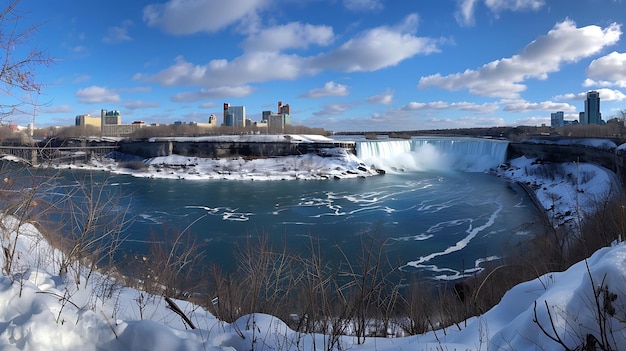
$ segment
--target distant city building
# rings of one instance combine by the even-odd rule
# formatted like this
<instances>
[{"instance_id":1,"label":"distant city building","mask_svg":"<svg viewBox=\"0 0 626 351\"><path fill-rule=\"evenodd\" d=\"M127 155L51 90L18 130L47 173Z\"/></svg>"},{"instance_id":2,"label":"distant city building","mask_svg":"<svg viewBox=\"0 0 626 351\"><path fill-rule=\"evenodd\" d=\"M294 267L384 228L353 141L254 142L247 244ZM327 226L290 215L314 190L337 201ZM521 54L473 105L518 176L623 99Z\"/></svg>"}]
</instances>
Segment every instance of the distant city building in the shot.
<instances>
[{"instance_id":1,"label":"distant city building","mask_svg":"<svg viewBox=\"0 0 626 351\"><path fill-rule=\"evenodd\" d=\"M83 127L87 126L91 126L99 129L101 126L101 118L99 117L90 116L89 114L84 114L86 115L77 115L75 118L75 126Z\"/></svg>"},{"instance_id":2,"label":"distant city building","mask_svg":"<svg viewBox=\"0 0 626 351\"><path fill-rule=\"evenodd\" d=\"M552 128L561 127L564 125L564 112L562 111L558 111L554 113L551 113L551 126Z\"/></svg>"},{"instance_id":3,"label":"distant city building","mask_svg":"<svg viewBox=\"0 0 626 351\"><path fill-rule=\"evenodd\" d=\"M275 114L271 111L263 111L261 125L266 124L269 131L272 132L280 132L284 130L285 126L290 124L290 108L289 104L282 105L282 101L278 101L278 110Z\"/></svg>"},{"instance_id":4,"label":"distant city building","mask_svg":"<svg viewBox=\"0 0 626 351\"><path fill-rule=\"evenodd\" d=\"M217 127L217 117L214 115L216 114L211 114L208 119L208 123L202 123L194 122L190 122L190 125L193 125L198 127L207 128L212 128Z\"/></svg>"},{"instance_id":5,"label":"distant city building","mask_svg":"<svg viewBox=\"0 0 626 351\"><path fill-rule=\"evenodd\" d=\"M581 124L604 124L601 117L600 108L600 96L598 91L588 91L586 97L584 107L585 111L579 114L579 119Z\"/></svg>"},{"instance_id":6,"label":"distant city building","mask_svg":"<svg viewBox=\"0 0 626 351\"><path fill-rule=\"evenodd\" d=\"M101 111L100 123L101 129L101 135L109 137L121 137L126 136L131 134L137 130L145 126L145 123L141 122L135 122L132 124L122 124L122 118L120 112L117 110L108 111L103 109Z\"/></svg>"},{"instance_id":7,"label":"distant city building","mask_svg":"<svg viewBox=\"0 0 626 351\"><path fill-rule=\"evenodd\" d=\"M246 127L246 117L245 106L232 106L228 103L224 103L223 118L224 118L223 122L223 126L238 127Z\"/></svg>"}]
</instances>

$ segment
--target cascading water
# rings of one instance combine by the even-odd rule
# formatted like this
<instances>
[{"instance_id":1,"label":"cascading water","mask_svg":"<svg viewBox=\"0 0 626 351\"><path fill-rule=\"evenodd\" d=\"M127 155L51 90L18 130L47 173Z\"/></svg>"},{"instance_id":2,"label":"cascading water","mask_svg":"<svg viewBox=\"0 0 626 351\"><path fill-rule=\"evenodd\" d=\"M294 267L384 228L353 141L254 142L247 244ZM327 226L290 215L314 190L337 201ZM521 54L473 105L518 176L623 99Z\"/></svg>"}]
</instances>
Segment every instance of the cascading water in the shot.
<instances>
[{"instance_id":1,"label":"cascading water","mask_svg":"<svg viewBox=\"0 0 626 351\"><path fill-rule=\"evenodd\" d=\"M504 141L472 138L426 138L420 137L407 140L392 140L358 141L356 146L357 156L367 164L388 172L437 170L441 171L456 170L471 172L485 172L505 162L508 142Z\"/></svg>"}]
</instances>

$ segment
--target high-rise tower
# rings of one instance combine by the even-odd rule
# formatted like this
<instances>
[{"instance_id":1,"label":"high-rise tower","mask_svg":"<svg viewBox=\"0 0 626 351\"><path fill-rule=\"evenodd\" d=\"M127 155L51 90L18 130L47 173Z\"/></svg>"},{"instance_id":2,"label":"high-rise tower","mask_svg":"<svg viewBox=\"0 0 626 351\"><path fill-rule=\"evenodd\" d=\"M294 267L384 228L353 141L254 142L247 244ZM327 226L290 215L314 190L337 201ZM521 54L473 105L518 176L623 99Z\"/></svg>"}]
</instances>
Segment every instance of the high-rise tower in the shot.
<instances>
[{"instance_id":1,"label":"high-rise tower","mask_svg":"<svg viewBox=\"0 0 626 351\"><path fill-rule=\"evenodd\" d=\"M582 124L602 124L602 120L600 110L600 96L598 91L589 91L586 98L585 103L585 110L584 121L581 121Z\"/></svg>"}]
</instances>

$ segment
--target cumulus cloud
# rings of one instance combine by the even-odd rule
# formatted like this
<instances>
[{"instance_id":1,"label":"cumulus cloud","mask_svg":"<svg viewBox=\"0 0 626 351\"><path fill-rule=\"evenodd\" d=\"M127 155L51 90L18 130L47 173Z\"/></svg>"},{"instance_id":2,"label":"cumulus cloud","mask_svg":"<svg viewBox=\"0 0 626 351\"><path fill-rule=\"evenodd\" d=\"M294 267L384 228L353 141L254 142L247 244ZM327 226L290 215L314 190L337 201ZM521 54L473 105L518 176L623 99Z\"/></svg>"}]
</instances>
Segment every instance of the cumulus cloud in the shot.
<instances>
[{"instance_id":1,"label":"cumulus cloud","mask_svg":"<svg viewBox=\"0 0 626 351\"><path fill-rule=\"evenodd\" d=\"M504 105L503 110L509 112L517 112L540 111L558 111L571 112L576 111L576 107L573 106L566 103L559 103L550 101L538 102L539 103L530 102L520 99L513 100L503 100L502 103Z\"/></svg>"},{"instance_id":2,"label":"cumulus cloud","mask_svg":"<svg viewBox=\"0 0 626 351\"><path fill-rule=\"evenodd\" d=\"M437 74L420 78L418 88L438 87L442 89L454 91L462 89L468 89L470 93L485 96L517 99L520 93L526 89L524 81L531 78L540 79L546 79L549 73L557 72L562 64L576 61L600 52L604 47L617 43L622 33L620 25L614 23L605 28L592 25L581 28L577 28L574 22L568 19L557 24L544 36L538 38L529 44L517 55L488 63L476 70L470 70L445 76Z\"/></svg>"},{"instance_id":3,"label":"cumulus cloud","mask_svg":"<svg viewBox=\"0 0 626 351\"><path fill-rule=\"evenodd\" d=\"M218 105L216 103L212 102L207 102L199 105L199 108L207 109L210 108L214 108Z\"/></svg>"},{"instance_id":4,"label":"cumulus cloud","mask_svg":"<svg viewBox=\"0 0 626 351\"><path fill-rule=\"evenodd\" d=\"M615 90L603 88L601 89L596 89L599 93L601 101L622 101L626 100L626 96L622 91L618 90Z\"/></svg>"},{"instance_id":5,"label":"cumulus cloud","mask_svg":"<svg viewBox=\"0 0 626 351\"><path fill-rule=\"evenodd\" d=\"M460 0L458 7L455 13L455 17L458 23L462 25L469 26L474 25L475 20L474 19L474 13L477 0Z\"/></svg>"},{"instance_id":6,"label":"cumulus cloud","mask_svg":"<svg viewBox=\"0 0 626 351\"><path fill-rule=\"evenodd\" d=\"M334 39L334 35L332 27L323 25L315 25L293 22L285 25L281 25L268 28L250 36L241 44L245 51L263 51L276 52L293 48L304 49L312 44L321 46L325 46L331 43Z\"/></svg>"},{"instance_id":7,"label":"cumulus cloud","mask_svg":"<svg viewBox=\"0 0 626 351\"><path fill-rule=\"evenodd\" d=\"M559 101L578 100L584 100L586 97L586 93L572 94L574 93L566 93L568 94L563 94L555 96L553 100Z\"/></svg>"},{"instance_id":8,"label":"cumulus cloud","mask_svg":"<svg viewBox=\"0 0 626 351\"><path fill-rule=\"evenodd\" d=\"M116 103L120 101L120 96L115 92L104 87L95 86L91 86L86 88L80 89L77 91L75 95L79 102L82 103L92 104L99 103Z\"/></svg>"},{"instance_id":9,"label":"cumulus cloud","mask_svg":"<svg viewBox=\"0 0 626 351\"><path fill-rule=\"evenodd\" d=\"M383 9L384 7L380 0L344 0L343 3L346 9L353 11L378 11Z\"/></svg>"},{"instance_id":10,"label":"cumulus cloud","mask_svg":"<svg viewBox=\"0 0 626 351\"><path fill-rule=\"evenodd\" d=\"M254 89L250 86L223 86L221 87L202 89L198 91L180 93L173 96L171 100L175 102L192 102L209 99L225 98L244 97L250 95Z\"/></svg>"},{"instance_id":11,"label":"cumulus cloud","mask_svg":"<svg viewBox=\"0 0 626 351\"><path fill-rule=\"evenodd\" d=\"M542 116L535 116L531 117L527 117L518 119L513 122L513 125L518 126L533 126L550 125L551 121L549 115L548 117Z\"/></svg>"},{"instance_id":12,"label":"cumulus cloud","mask_svg":"<svg viewBox=\"0 0 626 351\"><path fill-rule=\"evenodd\" d=\"M587 69L587 73L588 79L584 82L583 86L594 86L609 87L611 86L626 87L626 53L619 53L614 51L607 55L597 59L593 60Z\"/></svg>"},{"instance_id":13,"label":"cumulus cloud","mask_svg":"<svg viewBox=\"0 0 626 351\"><path fill-rule=\"evenodd\" d=\"M346 103L332 103L334 104L330 104L324 105L322 110L314 112L313 115L317 117L322 116L336 115L340 115L346 112L351 106L350 104Z\"/></svg>"},{"instance_id":14,"label":"cumulus cloud","mask_svg":"<svg viewBox=\"0 0 626 351\"><path fill-rule=\"evenodd\" d=\"M143 20L150 26L157 27L170 34L179 35L191 34L201 32L215 32L230 25L235 24L253 14L270 1L264 0L214 0L208 1L186 0L170 0L162 4L151 4L144 7L143 12Z\"/></svg>"},{"instance_id":15,"label":"cumulus cloud","mask_svg":"<svg viewBox=\"0 0 626 351\"><path fill-rule=\"evenodd\" d=\"M149 108L156 108L160 106L158 102L150 102L139 100L134 100L132 101L127 101L123 103L124 107L131 110Z\"/></svg>"},{"instance_id":16,"label":"cumulus cloud","mask_svg":"<svg viewBox=\"0 0 626 351\"><path fill-rule=\"evenodd\" d=\"M367 31L343 44L333 51L321 54L313 58L311 64L320 69L329 69L342 72L369 72L396 65L402 61L418 54L430 54L438 51L437 41L430 38L417 37L412 33L415 31L418 18L416 14L411 14L401 23L394 27L381 26Z\"/></svg>"},{"instance_id":17,"label":"cumulus cloud","mask_svg":"<svg viewBox=\"0 0 626 351\"><path fill-rule=\"evenodd\" d=\"M373 71L396 65L402 61L418 54L427 54L437 51L436 40L414 36L412 32L416 30L418 16L413 14L408 16L400 23L392 27L382 26L364 32L333 50L314 56L305 56L265 51L250 51L232 60L220 59L212 60L204 65L198 65L188 62L180 55L173 65L153 75L136 74L134 79L152 81L163 85L172 86L178 85L185 86L243 85L253 82L262 82L274 80L292 80L302 76L311 75L330 69L343 72ZM316 32L322 27L315 27L312 32ZM330 39L328 35L322 37Z\"/></svg>"},{"instance_id":18,"label":"cumulus cloud","mask_svg":"<svg viewBox=\"0 0 626 351\"><path fill-rule=\"evenodd\" d=\"M515 11L526 10L530 9L535 11L542 7L546 3L542 0L484 0L486 6L493 12L497 14L505 10Z\"/></svg>"},{"instance_id":19,"label":"cumulus cloud","mask_svg":"<svg viewBox=\"0 0 626 351\"><path fill-rule=\"evenodd\" d=\"M303 58L295 55L286 55L278 53L260 52L252 52L238 57L231 61L219 59L213 60L205 65L195 65L186 61L182 56L176 57L175 64L151 76L136 75L134 79L153 81L166 86L187 86L244 85L250 82L263 82L271 80L292 80L308 72Z\"/></svg>"},{"instance_id":20,"label":"cumulus cloud","mask_svg":"<svg viewBox=\"0 0 626 351\"><path fill-rule=\"evenodd\" d=\"M330 81L325 83L324 87L320 88L315 88L310 90L306 93L299 96L299 97L310 98L318 98L330 96L345 96L349 95L348 86L336 83L334 81Z\"/></svg>"},{"instance_id":21,"label":"cumulus cloud","mask_svg":"<svg viewBox=\"0 0 626 351\"><path fill-rule=\"evenodd\" d=\"M497 18L500 13L506 10L510 11L533 10L535 11L539 9L545 4L543 0L483 0L484 4ZM455 17L458 23L465 26L469 26L474 25L475 20L474 16L478 0L459 0L457 9L455 13Z\"/></svg>"},{"instance_id":22,"label":"cumulus cloud","mask_svg":"<svg viewBox=\"0 0 626 351\"><path fill-rule=\"evenodd\" d=\"M49 114L64 113L70 113L73 111L73 107L70 105L57 105L59 106L54 106L47 108L43 109L41 112Z\"/></svg>"},{"instance_id":23,"label":"cumulus cloud","mask_svg":"<svg viewBox=\"0 0 626 351\"><path fill-rule=\"evenodd\" d=\"M366 101L373 104L379 104L388 105L392 103L393 102L393 98L394 96L393 91L389 90L386 91L380 94L367 98Z\"/></svg>"},{"instance_id":24,"label":"cumulus cloud","mask_svg":"<svg viewBox=\"0 0 626 351\"><path fill-rule=\"evenodd\" d=\"M72 82L76 84L85 82L91 79L91 76L86 74L83 74L75 76Z\"/></svg>"},{"instance_id":25,"label":"cumulus cloud","mask_svg":"<svg viewBox=\"0 0 626 351\"><path fill-rule=\"evenodd\" d=\"M622 91L618 90L614 90L605 88L595 90L599 92L601 101L621 101L626 100L626 95ZM587 92L582 92L575 94L571 93L559 95L555 96L555 100L559 101L574 100L585 100Z\"/></svg>"},{"instance_id":26,"label":"cumulus cloud","mask_svg":"<svg viewBox=\"0 0 626 351\"><path fill-rule=\"evenodd\" d=\"M118 26L113 26L108 29L107 33L103 39L104 42L109 43L117 43L127 41L131 41L132 37L128 33L129 28L133 23L129 20L125 20Z\"/></svg>"},{"instance_id":27,"label":"cumulus cloud","mask_svg":"<svg viewBox=\"0 0 626 351\"><path fill-rule=\"evenodd\" d=\"M496 103L485 103L481 105L469 102L462 102L448 103L441 101L437 101L433 102L424 103L414 102L410 102L401 109L405 111L430 110L457 110L473 112L480 113L492 113L496 111L500 106Z\"/></svg>"}]
</instances>

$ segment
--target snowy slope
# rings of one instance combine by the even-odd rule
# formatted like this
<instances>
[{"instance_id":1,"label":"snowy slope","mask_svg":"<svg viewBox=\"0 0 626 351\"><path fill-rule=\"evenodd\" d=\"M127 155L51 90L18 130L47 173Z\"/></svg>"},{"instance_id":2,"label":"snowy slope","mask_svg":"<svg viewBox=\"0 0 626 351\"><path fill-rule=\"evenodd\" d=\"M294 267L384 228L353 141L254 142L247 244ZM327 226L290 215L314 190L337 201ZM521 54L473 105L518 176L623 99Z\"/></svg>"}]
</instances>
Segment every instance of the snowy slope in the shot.
<instances>
[{"instance_id":1,"label":"snowy slope","mask_svg":"<svg viewBox=\"0 0 626 351\"><path fill-rule=\"evenodd\" d=\"M162 298L151 296L136 290L113 285L100 274L86 282L76 283L71 274L59 275L55 258L61 255L48 246L32 226L26 224L20 231L18 239L19 258L15 275L0 277L0 348L4 350L227 350L307 350L324 349L329 339L323 335L304 335L293 332L281 321L271 316L258 314L243 317L233 324L222 323L200 308L181 301L176 302L199 328L188 331L180 317L168 309ZM563 273L551 273L512 288L497 306L480 317L472 318L461 331L455 327L418 336L389 339L381 338L368 338L359 346L351 336L339 339L340 347L357 351L454 349L461 350L509 349L514 350L556 350L561 348L535 324L535 303L537 319L549 334L553 333L550 317L558 334L570 348L576 347L590 333L600 339L598 320L594 297L594 287L606 286L616 299L609 304L616 309L616 315L608 317L607 324L615 331L611 344L616 350L626 345L626 294L626 244L598 250L587 262L580 262ZM4 219L8 228L16 222ZM4 241L15 239L15 230L11 236Z\"/></svg>"}]
</instances>

